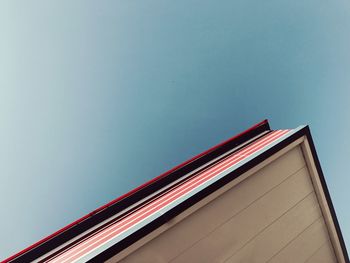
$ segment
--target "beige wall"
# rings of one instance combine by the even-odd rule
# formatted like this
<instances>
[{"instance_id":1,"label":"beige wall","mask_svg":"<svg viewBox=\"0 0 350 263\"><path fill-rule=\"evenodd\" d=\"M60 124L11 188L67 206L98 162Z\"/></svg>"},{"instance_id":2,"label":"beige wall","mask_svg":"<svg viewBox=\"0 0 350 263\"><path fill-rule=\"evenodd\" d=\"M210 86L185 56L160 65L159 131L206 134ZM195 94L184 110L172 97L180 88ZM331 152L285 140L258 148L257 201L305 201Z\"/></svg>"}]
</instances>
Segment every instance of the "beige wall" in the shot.
<instances>
[{"instance_id":1,"label":"beige wall","mask_svg":"<svg viewBox=\"0 0 350 263\"><path fill-rule=\"evenodd\" d=\"M238 183L232 182L173 220L166 225L155 231L113 258L108 262L121 262L125 263L134 262L204 262L337 262L334 253L327 229L302 151L299 145L290 150L251 175L243 176L244 180Z\"/></svg>"}]
</instances>

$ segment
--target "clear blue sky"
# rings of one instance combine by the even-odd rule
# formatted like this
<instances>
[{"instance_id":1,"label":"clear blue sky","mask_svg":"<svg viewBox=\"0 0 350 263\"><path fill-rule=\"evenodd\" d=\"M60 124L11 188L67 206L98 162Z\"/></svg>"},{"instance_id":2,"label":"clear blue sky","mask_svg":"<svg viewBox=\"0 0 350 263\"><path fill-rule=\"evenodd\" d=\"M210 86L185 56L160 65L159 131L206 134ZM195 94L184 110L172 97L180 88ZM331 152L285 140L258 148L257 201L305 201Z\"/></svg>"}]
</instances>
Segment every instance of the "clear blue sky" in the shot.
<instances>
[{"instance_id":1,"label":"clear blue sky","mask_svg":"<svg viewBox=\"0 0 350 263\"><path fill-rule=\"evenodd\" d=\"M347 245L350 244L349 177L350 145L349 135L350 123L350 2L343 0L324 1L262 0L215 1L211 0L145 1L131 0L109 1L19 1L9 0L0 2L0 234L0 259L8 256L179 163L267 117L273 128L293 128L301 124L310 125L326 178Z\"/></svg>"}]
</instances>

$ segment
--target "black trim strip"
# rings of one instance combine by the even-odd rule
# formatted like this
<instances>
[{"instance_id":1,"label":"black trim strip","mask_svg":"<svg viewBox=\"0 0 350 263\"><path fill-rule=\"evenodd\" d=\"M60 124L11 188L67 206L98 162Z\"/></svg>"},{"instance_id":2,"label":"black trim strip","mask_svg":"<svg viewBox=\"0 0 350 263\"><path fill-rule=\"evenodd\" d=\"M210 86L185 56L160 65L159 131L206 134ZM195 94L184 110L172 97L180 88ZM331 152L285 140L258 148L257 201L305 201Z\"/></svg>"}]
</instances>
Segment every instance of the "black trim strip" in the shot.
<instances>
[{"instance_id":1,"label":"black trim strip","mask_svg":"<svg viewBox=\"0 0 350 263\"><path fill-rule=\"evenodd\" d=\"M279 151L298 139L305 135L309 142L311 150L322 185L332 216L343 252L345 261L349 263L348 254L346 248L335 212L329 193L322 171L311 135L309 127L306 126L290 136L243 165L232 172L188 199L187 201L182 203L166 213L143 228L137 231L118 243L96 256L87 262L101 262L109 259L121 251L156 229L185 210L217 190L233 180Z\"/></svg>"},{"instance_id":2,"label":"black trim strip","mask_svg":"<svg viewBox=\"0 0 350 263\"><path fill-rule=\"evenodd\" d=\"M321 166L316 150L311 134L309 126L307 126L303 129L305 130L305 134L308 140L310 148L318 174L320 179L324 194L326 198L328 207L329 207L334 225L336 230L337 234L342 250L344 257L346 262L349 263L349 258L345 243L342 234L336 214L330 195L325 179Z\"/></svg>"},{"instance_id":3,"label":"black trim strip","mask_svg":"<svg viewBox=\"0 0 350 263\"><path fill-rule=\"evenodd\" d=\"M268 132L255 137L252 141L242 144L235 148L233 152L227 151L222 155L213 163L207 163L190 176L185 176L169 188L166 188L150 199L146 197L145 201L138 204L134 206L132 210L127 210L121 214L117 217L110 221L109 221L83 236L73 242L70 242L65 246L55 252L40 260L39 262L45 262L50 259L58 255L62 252L66 250L88 237L98 232L107 226L112 224L112 223L117 221L121 218L135 210L147 204L153 200L158 198L169 191L171 189L183 183L188 180L192 177L211 166L216 164L216 163L230 155L234 152L238 151L250 144L256 141L270 133Z\"/></svg>"},{"instance_id":4,"label":"black trim strip","mask_svg":"<svg viewBox=\"0 0 350 263\"><path fill-rule=\"evenodd\" d=\"M93 215L85 220L45 242L41 244L29 251L19 256L10 262L30 262L42 256L73 238L81 234L91 228L123 210L139 201L145 197L159 190L165 186L171 183L194 170L202 166L209 161L218 157L230 150L246 142L264 132L270 130L269 122L264 122L259 126L226 143L204 155L183 166L166 176L161 178L153 183L148 185L131 195L115 203L98 213ZM165 215L162 217L166 218L171 215ZM151 229L148 225L146 229Z\"/></svg>"}]
</instances>

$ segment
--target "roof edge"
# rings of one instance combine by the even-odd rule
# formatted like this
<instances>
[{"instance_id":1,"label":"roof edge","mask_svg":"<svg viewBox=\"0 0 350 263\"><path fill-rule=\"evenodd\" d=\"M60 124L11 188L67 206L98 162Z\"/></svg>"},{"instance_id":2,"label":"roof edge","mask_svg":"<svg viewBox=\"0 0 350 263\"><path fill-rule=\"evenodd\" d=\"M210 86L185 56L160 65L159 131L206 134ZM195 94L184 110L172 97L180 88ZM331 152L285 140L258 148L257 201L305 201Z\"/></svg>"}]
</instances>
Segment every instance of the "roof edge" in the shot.
<instances>
[{"instance_id":1,"label":"roof edge","mask_svg":"<svg viewBox=\"0 0 350 263\"><path fill-rule=\"evenodd\" d=\"M137 231L127 238L96 256L92 259L99 261L106 260L123 249L167 222L171 219L218 189L229 182L240 176L245 172L265 160L270 156L302 137L305 136L309 143L311 151L315 164L317 172L321 181L322 189L326 197L327 204L330 210L333 223L335 225L336 231L344 257L346 263L350 262L346 246L342 234L336 214L321 167L313 141L310 130L309 125L303 125L294 129L294 131L267 150L241 166L231 173L195 195L185 202L164 214L147 226Z\"/></svg>"},{"instance_id":2,"label":"roof edge","mask_svg":"<svg viewBox=\"0 0 350 263\"><path fill-rule=\"evenodd\" d=\"M82 223L90 219L94 216L124 200L131 197L136 194L159 181L172 175L178 171L188 166L198 160L218 150L223 147L233 144L234 145L238 145L247 141L256 135L256 132L261 131L259 132L270 130L268 119L265 119L242 132L220 143L197 155L150 180L141 185L103 205L82 217L69 224L55 232L13 255L1 261L1 263L14 262L18 260L23 260L25 255L34 252L35 256L30 254L29 257L25 257L26 260L33 260L30 258L36 258L38 254L42 255L51 250L48 248L39 249L40 247L49 242L56 243L54 247L58 247L57 243L52 240L59 239L61 235L62 235L76 227L81 226ZM49 244L50 248L51 244ZM40 251L33 251L38 250Z\"/></svg>"},{"instance_id":3,"label":"roof edge","mask_svg":"<svg viewBox=\"0 0 350 263\"><path fill-rule=\"evenodd\" d=\"M345 262L350 262L349 257L343 236L340 227L333 203L328 189L324 174L323 173L319 159L317 153L311 133L310 128L307 124L303 129L306 137L308 141L312 156L313 157L315 166L320 179L324 194L326 198L327 204L330 211L333 222L339 241L344 257Z\"/></svg>"}]
</instances>

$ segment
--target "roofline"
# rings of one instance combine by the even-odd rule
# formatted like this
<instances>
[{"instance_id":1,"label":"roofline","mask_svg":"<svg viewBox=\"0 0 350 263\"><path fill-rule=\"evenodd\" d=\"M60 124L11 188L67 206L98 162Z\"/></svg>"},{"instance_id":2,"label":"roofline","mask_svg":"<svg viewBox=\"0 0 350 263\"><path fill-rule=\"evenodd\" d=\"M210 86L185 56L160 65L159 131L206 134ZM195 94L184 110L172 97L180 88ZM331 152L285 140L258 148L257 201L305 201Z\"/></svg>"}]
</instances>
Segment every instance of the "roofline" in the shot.
<instances>
[{"instance_id":1,"label":"roofline","mask_svg":"<svg viewBox=\"0 0 350 263\"><path fill-rule=\"evenodd\" d=\"M350 263L349 258L339 224L329 192L326 183L312 138L309 127L308 125L304 126L298 127L294 133L280 141L276 144L261 154L252 159L218 181L204 189L176 207L161 216L143 228L137 231L93 258L93 260L98 262L109 259L114 255L146 235L153 231L196 203L217 190L231 181L245 173L247 171L295 141L304 136L305 136L309 143L313 159L321 182L322 188L326 198L327 204L330 210L333 223L335 227L344 258L345 262Z\"/></svg>"},{"instance_id":2,"label":"roofline","mask_svg":"<svg viewBox=\"0 0 350 263\"><path fill-rule=\"evenodd\" d=\"M304 134L306 137L309 143L309 145L316 169L320 179L324 194L326 198L327 204L329 208L331 215L335 228L344 257L345 262L349 263L350 262L348 253L340 227L332 201L330 195L326 182L321 166L316 150L309 126L306 126L302 129L304 130Z\"/></svg>"},{"instance_id":3,"label":"roofline","mask_svg":"<svg viewBox=\"0 0 350 263\"><path fill-rule=\"evenodd\" d=\"M179 173L183 174L187 170L193 170L205 159L211 158L211 155L217 155L226 148L233 148L236 146L245 142L264 131L271 130L267 118L246 130L216 145L201 153L178 165L164 173L152 179L121 196L96 209L46 237L26 248L2 261L1 263L14 262L18 260L24 260L28 261L32 260L56 247L70 239L73 236L81 233L97 223L95 222L85 223L89 220L92 221L93 217L100 215L97 221L101 221L102 216L101 214L105 211L105 216L114 213L116 209L111 209L113 207L117 204L123 208L137 201L145 193L140 193L153 191L157 184L161 185L166 184L177 179L179 177ZM123 201L123 205L119 204ZM108 213L107 209L111 210Z\"/></svg>"}]
</instances>

